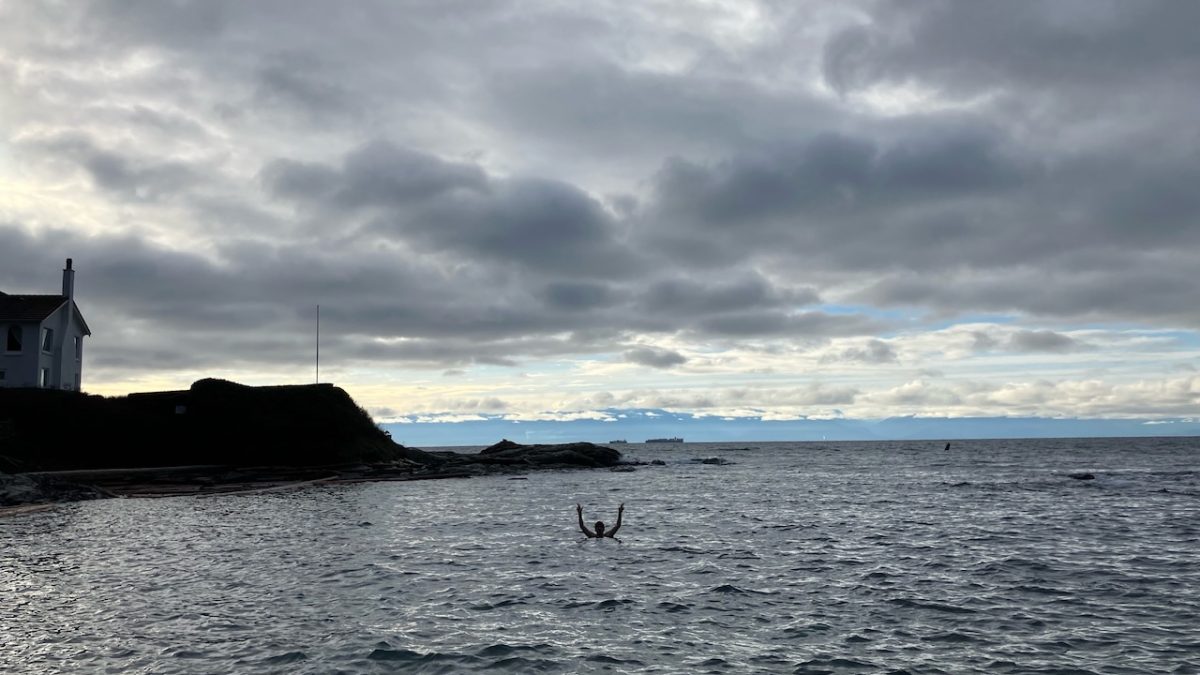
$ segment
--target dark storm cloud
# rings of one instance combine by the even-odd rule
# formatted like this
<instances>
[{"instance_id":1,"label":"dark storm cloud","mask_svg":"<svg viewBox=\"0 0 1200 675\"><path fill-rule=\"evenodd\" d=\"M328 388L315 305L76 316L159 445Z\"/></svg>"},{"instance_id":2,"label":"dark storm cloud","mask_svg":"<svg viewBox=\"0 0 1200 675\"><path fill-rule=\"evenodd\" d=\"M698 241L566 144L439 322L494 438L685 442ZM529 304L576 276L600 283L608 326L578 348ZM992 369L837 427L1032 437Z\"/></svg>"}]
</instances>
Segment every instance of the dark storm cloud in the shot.
<instances>
[{"instance_id":1,"label":"dark storm cloud","mask_svg":"<svg viewBox=\"0 0 1200 675\"><path fill-rule=\"evenodd\" d=\"M0 272L0 288L8 292L55 292L64 257L76 258L78 296L95 334L106 337L90 352L98 368L161 370L259 364L285 365L308 361L316 304L321 304L324 351L334 363L400 363L438 369L476 364L514 365L528 358L554 358L572 354L629 351L637 362L662 368L676 365L672 351L628 346L630 327L669 335L686 328L701 336L754 335L744 315L728 315L734 326L706 325L714 315L698 312L686 320L653 324L630 321L633 293L602 285L565 282L550 285L550 302L529 294L523 284L477 266L448 276L434 266L401 254L345 246L329 252L250 241L227 241L212 258L147 243L131 236L88 237L61 230L46 230L34 235L14 224L0 226L0 244L6 255ZM829 323L784 317L777 321L801 329L810 338L871 329L851 318L830 318Z\"/></svg>"},{"instance_id":2,"label":"dark storm cloud","mask_svg":"<svg viewBox=\"0 0 1200 675\"><path fill-rule=\"evenodd\" d=\"M624 361L653 368L665 369L684 364L688 360L683 355L673 350L651 347L640 347L623 352Z\"/></svg>"},{"instance_id":3,"label":"dark storm cloud","mask_svg":"<svg viewBox=\"0 0 1200 675\"><path fill-rule=\"evenodd\" d=\"M265 186L272 195L314 207L327 215L369 213L368 231L375 236L399 240L432 252L465 255L520 265L528 269L575 276L610 277L632 271L639 257L617 240L616 224L598 201L572 184L539 178L493 178L476 165L451 161L378 141L350 152L339 169L283 159L270 162L262 171Z\"/></svg>"},{"instance_id":4,"label":"dark storm cloud","mask_svg":"<svg viewBox=\"0 0 1200 675\"><path fill-rule=\"evenodd\" d=\"M1200 7L1189 2L1070 2L970 3L944 1L887 3L876 6L871 20L832 37L825 46L824 71L827 80L842 92L883 80L929 82L969 93L999 87L1106 87L1148 77L1193 78L1200 73L1196 58L1200 51L1191 29L1200 21Z\"/></svg>"},{"instance_id":5,"label":"dark storm cloud","mask_svg":"<svg viewBox=\"0 0 1200 675\"><path fill-rule=\"evenodd\" d=\"M315 201L326 198L335 191L340 175L335 168L319 164L307 163L286 159L276 159L264 166L259 175L265 189L274 197L291 199L299 201Z\"/></svg>"},{"instance_id":6,"label":"dark storm cloud","mask_svg":"<svg viewBox=\"0 0 1200 675\"><path fill-rule=\"evenodd\" d=\"M680 74L627 69L613 63L542 62L524 68L498 67L490 75L482 103L493 112L493 123L508 132L527 138L539 148L568 147L575 151L623 162L637 156L652 164L660 162L663 146L675 153L706 153L715 147L728 149L763 141L807 135L836 124L840 112L812 95L761 87L743 72L720 70L714 73L696 71Z\"/></svg>"},{"instance_id":7,"label":"dark storm cloud","mask_svg":"<svg viewBox=\"0 0 1200 675\"><path fill-rule=\"evenodd\" d=\"M775 287L760 276L747 276L741 279L725 282L721 281L706 284L696 280L684 278L665 279L651 283L638 300L638 304L644 311L656 314L660 313L694 315L740 311L756 308L796 307L816 303L819 299L812 289L786 290Z\"/></svg>"},{"instance_id":8,"label":"dark storm cloud","mask_svg":"<svg viewBox=\"0 0 1200 675\"><path fill-rule=\"evenodd\" d=\"M548 305L567 311L577 312L588 311L612 306L620 301L620 294L610 286L600 283L563 281L550 283L542 290L541 297Z\"/></svg>"},{"instance_id":9,"label":"dark storm cloud","mask_svg":"<svg viewBox=\"0 0 1200 675\"><path fill-rule=\"evenodd\" d=\"M122 199L136 201L152 201L177 194L181 190L204 182L205 167L197 167L184 162L146 157L102 147L88 134L77 132L66 132L43 138L28 139L17 144L18 149L43 161L71 162L83 169L97 188L110 192Z\"/></svg>"},{"instance_id":10,"label":"dark storm cloud","mask_svg":"<svg viewBox=\"0 0 1200 675\"><path fill-rule=\"evenodd\" d=\"M984 331L972 331L971 336L972 340L971 345L972 350L979 352L991 350L997 347L1000 343L992 336Z\"/></svg>"},{"instance_id":11,"label":"dark storm cloud","mask_svg":"<svg viewBox=\"0 0 1200 675\"><path fill-rule=\"evenodd\" d=\"M77 189L80 206L3 227L3 290L39 277L53 290L62 257L75 256L90 321L115 339L95 354L111 363L189 366L238 358L284 363L305 353L309 307L321 302L332 345L349 358L447 366L583 353L635 354L657 335L731 344L869 336L894 324L813 306L848 302L948 316L990 311L1063 320L1159 322L1194 327L1200 248L1200 140L1191 130L1200 114L1200 45L1191 34L1200 10L1190 3L865 3L827 7L763 3L733 24L720 8L687 4L659 14L590 5L392 3L210 2L10 3L0 6L0 115L20 170L37 169L45 184ZM1052 351L1065 346L1052 335L1034 332L985 347ZM888 345L879 340L841 358L886 364ZM95 234L95 218L117 218L108 235Z\"/></svg>"},{"instance_id":12,"label":"dark storm cloud","mask_svg":"<svg viewBox=\"0 0 1200 675\"><path fill-rule=\"evenodd\" d=\"M902 308L925 307L951 313L969 308L975 311L1000 312L1022 312L1061 319L1095 321L1118 319L1139 319L1185 326L1197 326L1197 317L1190 307L1190 298L1194 298L1198 288L1189 270L1200 264L1200 259L1189 250L1151 256L1130 256L1107 268L1055 269L1019 268L1012 272L974 273L961 270L932 271L926 275L907 274L883 275L864 290L853 295L855 300L877 306Z\"/></svg>"},{"instance_id":13,"label":"dark storm cloud","mask_svg":"<svg viewBox=\"0 0 1200 675\"><path fill-rule=\"evenodd\" d=\"M584 277L613 277L628 273L637 262L637 255L615 240L615 228L600 204L573 185L542 179L511 179L494 182L487 193L476 192L433 201L416 212L385 216L375 223L374 231L385 236L396 236L430 249L476 255L499 261L516 263L531 269Z\"/></svg>"},{"instance_id":14,"label":"dark storm cloud","mask_svg":"<svg viewBox=\"0 0 1200 675\"><path fill-rule=\"evenodd\" d=\"M210 2L189 0L165 3L152 0L98 0L84 4L86 24L95 28L114 46L123 45L129 42L172 45L176 48L184 48L201 44L219 34L225 27L229 18L228 3L220 0Z\"/></svg>"},{"instance_id":15,"label":"dark storm cloud","mask_svg":"<svg viewBox=\"0 0 1200 675\"><path fill-rule=\"evenodd\" d=\"M538 353L571 352L581 346L564 340L525 340L526 334L562 330L568 326L552 317L536 315L520 305L465 300L464 289L395 257L365 251L342 251L332 255L260 245L228 246L224 259L216 260L150 245L130 237L83 237L62 231L47 231L35 237L14 226L0 227L6 263L0 271L0 285L8 292L56 292L58 271L67 255L76 259L78 293L94 332L107 338L92 352L98 363L163 369L232 361L294 362L310 350L314 306L320 302L332 354L342 347L344 358L361 359L379 357L435 363L512 363L511 356L527 348ZM374 342L377 337L407 335L411 340L391 346ZM138 352L154 354L156 358L137 360Z\"/></svg>"},{"instance_id":16,"label":"dark storm cloud","mask_svg":"<svg viewBox=\"0 0 1200 675\"><path fill-rule=\"evenodd\" d=\"M888 305L930 306L952 311L1003 310L1046 316L1083 316L1154 320L1166 317L1196 325L1183 298L1198 289L1188 269L1200 262L1200 193L1185 186L1200 183L1198 164L1172 154L1130 162L1128 156L1138 148L1118 147L1068 154L1051 162L1037 156L1038 151L990 124L972 129L960 120L951 126L959 131L874 141L843 136L824 137L802 145L755 152L711 165L672 160L656 178L656 200L640 215L635 238L651 250L698 269L732 267L750 260L789 270L840 276L866 272L879 281L851 298Z\"/></svg>"},{"instance_id":17,"label":"dark storm cloud","mask_svg":"<svg viewBox=\"0 0 1200 675\"><path fill-rule=\"evenodd\" d=\"M886 324L858 315L838 315L815 311L802 312L794 314L774 311L745 311L720 314L699 319L696 324L699 333L729 338L777 337L805 341L821 340L836 336L848 336L869 334L883 329Z\"/></svg>"},{"instance_id":18,"label":"dark storm cloud","mask_svg":"<svg viewBox=\"0 0 1200 675\"><path fill-rule=\"evenodd\" d=\"M356 96L342 84L337 72L310 53L300 52L291 52L277 55L258 70L256 77L258 84L255 93L256 101L268 106L277 106L283 109L298 109L311 113L314 122L320 123L328 120L328 115L342 116L355 114L369 103Z\"/></svg>"},{"instance_id":19,"label":"dark storm cloud","mask_svg":"<svg viewBox=\"0 0 1200 675\"><path fill-rule=\"evenodd\" d=\"M825 363L850 362L858 362L872 364L896 363L898 359L894 349L886 343L877 339L871 339L863 346L847 348L835 353L824 356L821 360Z\"/></svg>"},{"instance_id":20,"label":"dark storm cloud","mask_svg":"<svg viewBox=\"0 0 1200 675\"><path fill-rule=\"evenodd\" d=\"M1016 351L1062 353L1079 350L1082 346L1080 342L1068 336L1048 330L1024 330L1013 334L1009 339L1009 347Z\"/></svg>"},{"instance_id":21,"label":"dark storm cloud","mask_svg":"<svg viewBox=\"0 0 1200 675\"><path fill-rule=\"evenodd\" d=\"M681 160L671 160L655 178L656 201L641 218L638 232L656 251L699 266L732 265L749 258L782 257L837 270L925 265L952 249L972 261L994 255L995 232L979 214L994 200L1011 197L1021 184L1025 161L1006 150L996 129L962 127L939 135L927 133L890 142L840 135L825 135L806 142L750 152L710 165Z\"/></svg>"},{"instance_id":22,"label":"dark storm cloud","mask_svg":"<svg viewBox=\"0 0 1200 675\"><path fill-rule=\"evenodd\" d=\"M377 141L356 149L346 155L340 168L279 158L267 164L261 172L265 188L275 197L322 205L329 209L354 211L373 207L386 208L400 208L432 199L451 191L486 192L489 187L487 177L479 167L468 163L446 161L435 156Z\"/></svg>"},{"instance_id":23,"label":"dark storm cloud","mask_svg":"<svg viewBox=\"0 0 1200 675\"><path fill-rule=\"evenodd\" d=\"M1006 155L998 133L981 127L944 128L936 134L908 137L888 143L840 134L822 135L805 142L739 155L709 167L682 160L673 160L656 178L659 206L672 215L686 216L688 220L719 227L732 222L749 222L761 225L804 213L827 217L875 208L948 197L963 198L1016 186L1022 173L1016 159Z\"/></svg>"}]
</instances>

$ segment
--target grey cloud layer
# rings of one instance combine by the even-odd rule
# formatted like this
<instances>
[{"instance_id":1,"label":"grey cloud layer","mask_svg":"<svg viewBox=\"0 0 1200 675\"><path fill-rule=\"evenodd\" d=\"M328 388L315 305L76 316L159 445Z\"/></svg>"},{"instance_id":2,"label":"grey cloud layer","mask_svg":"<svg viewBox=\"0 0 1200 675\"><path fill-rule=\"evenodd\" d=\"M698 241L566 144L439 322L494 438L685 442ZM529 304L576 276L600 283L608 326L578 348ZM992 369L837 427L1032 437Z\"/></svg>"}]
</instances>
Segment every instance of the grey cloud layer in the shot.
<instances>
[{"instance_id":1,"label":"grey cloud layer","mask_svg":"<svg viewBox=\"0 0 1200 675\"><path fill-rule=\"evenodd\" d=\"M939 0L932 2L879 3L866 21L830 38L824 50L824 74L839 90L848 90L884 80L901 81L912 78L969 93L1007 87L1014 92L1023 87L1054 89L1069 85L1072 89L1105 88L1158 78L1193 78L1198 74L1197 45L1190 28L1200 21L1200 8L1189 2L1076 2L966 3Z\"/></svg>"},{"instance_id":2,"label":"grey cloud layer","mask_svg":"<svg viewBox=\"0 0 1200 675\"><path fill-rule=\"evenodd\" d=\"M0 226L0 240L6 256L0 280L6 290L54 291L60 251L69 251L77 260L80 293L94 331L107 336L92 354L99 366L154 369L197 368L231 362L280 364L304 362L310 352L314 306L321 303L327 353L346 364L391 362L433 367L479 363L513 365L520 359L622 351L635 333L671 334L684 330L705 339L721 339L748 331L740 320L723 327L716 319L741 315L724 313L730 296L746 289L677 279L650 284L652 290L668 285L687 289L678 308L662 307L659 316L642 315L633 309L663 299L641 289L640 278L608 284L552 281L544 285L502 265L456 264L402 250L377 249L374 238L320 252L305 246L272 246L246 240L222 242L216 259L150 244L131 236L85 237L59 229L33 234L12 224ZM790 303L761 301L754 319L793 323L794 336L812 340L869 328L874 324L810 311L792 319ZM670 351L633 347L625 355L633 362L660 367L683 363L683 358ZM758 279L759 289L749 298L793 296Z\"/></svg>"},{"instance_id":3,"label":"grey cloud layer","mask_svg":"<svg viewBox=\"0 0 1200 675\"><path fill-rule=\"evenodd\" d=\"M761 20L731 32L726 8L684 5L661 16L624 5L393 3L209 2L12 3L0 7L0 121L22 172L81 191L123 219L104 234L26 211L1 212L2 289L52 276L66 254L77 258L82 291L96 304L94 328L126 338L98 354L112 364L138 363L138 349L155 354L156 367L200 367L240 353L247 361L288 361L304 354L308 308L318 303L342 329L329 337L347 357L443 367L602 352L654 368L687 368L684 355L642 343L647 335L699 342L818 341L834 336L871 336L895 324L820 304L897 308L944 317L996 311L1045 322L1078 320L1195 328L1200 232L1200 137L1189 131L1200 116L1200 44L1190 34L1200 12L1191 3L858 3L849 8L756 4ZM1086 348L1059 334L1033 330L1013 336L1006 349L1056 353ZM884 341L830 356L835 361L886 364L898 359Z\"/></svg>"}]
</instances>

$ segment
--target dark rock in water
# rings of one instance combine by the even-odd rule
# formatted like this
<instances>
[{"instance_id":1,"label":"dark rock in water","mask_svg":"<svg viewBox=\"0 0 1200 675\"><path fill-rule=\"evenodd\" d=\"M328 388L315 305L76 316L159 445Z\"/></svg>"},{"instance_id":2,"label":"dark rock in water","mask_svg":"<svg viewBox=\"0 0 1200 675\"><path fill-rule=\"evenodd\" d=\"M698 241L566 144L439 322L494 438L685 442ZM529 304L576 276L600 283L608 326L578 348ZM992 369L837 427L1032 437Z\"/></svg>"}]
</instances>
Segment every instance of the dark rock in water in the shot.
<instances>
[{"instance_id":1,"label":"dark rock in water","mask_svg":"<svg viewBox=\"0 0 1200 675\"><path fill-rule=\"evenodd\" d=\"M1093 480L1097 477L1094 474L1085 472L1079 472L1068 474L1068 477L1078 480Z\"/></svg>"},{"instance_id":2,"label":"dark rock in water","mask_svg":"<svg viewBox=\"0 0 1200 675\"><path fill-rule=\"evenodd\" d=\"M636 467L631 465L619 465L608 469L612 472L632 472L636 471Z\"/></svg>"},{"instance_id":3,"label":"dark rock in water","mask_svg":"<svg viewBox=\"0 0 1200 675\"><path fill-rule=\"evenodd\" d=\"M655 459L650 462L651 465L660 466L665 466L666 462L662 460L658 459Z\"/></svg>"},{"instance_id":4,"label":"dark rock in water","mask_svg":"<svg viewBox=\"0 0 1200 675\"><path fill-rule=\"evenodd\" d=\"M54 479L46 476L0 474L0 507L59 502L97 499L109 496L100 490L93 487L76 484Z\"/></svg>"},{"instance_id":5,"label":"dark rock in water","mask_svg":"<svg viewBox=\"0 0 1200 675\"><path fill-rule=\"evenodd\" d=\"M613 467L620 461L621 453L613 449L591 443L583 443L522 445L505 440L482 451L476 456L464 456L471 462L486 463L569 466L578 467Z\"/></svg>"},{"instance_id":6,"label":"dark rock in water","mask_svg":"<svg viewBox=\"0 0 1200 675\"><path fill-rule=\"evenodd\" d=\"M445 462L445 466L473 474L523 472L534 469L609 468L619 465L622 453L610 448L586 442L559 444L522 445L506 439L475 454L463 454L452 452L438 452L436 457Z\"/></svg>"},{"instance_id":7,"label":"dark rock in water","mask_svg":"<svg viewBox=\"0 0 1200 675\"><path fill-rule=\"evenodd\" d=\"M502 439L501 441L480 451L480 454L487 455L499 453L511 450L521 449L528 446L523 446L507 439Z\"/></svg>"},{"instance_id":8,"label":"dark rock in water","mask_svg":"<svg viewBox=\"0 0 1200 675\"><path fill-rule=\"evenodd\" d=\"M694 460L702 464L711 465L728 465L733 463L719 457L711 457Z\"/></svg>"}]
</instances>

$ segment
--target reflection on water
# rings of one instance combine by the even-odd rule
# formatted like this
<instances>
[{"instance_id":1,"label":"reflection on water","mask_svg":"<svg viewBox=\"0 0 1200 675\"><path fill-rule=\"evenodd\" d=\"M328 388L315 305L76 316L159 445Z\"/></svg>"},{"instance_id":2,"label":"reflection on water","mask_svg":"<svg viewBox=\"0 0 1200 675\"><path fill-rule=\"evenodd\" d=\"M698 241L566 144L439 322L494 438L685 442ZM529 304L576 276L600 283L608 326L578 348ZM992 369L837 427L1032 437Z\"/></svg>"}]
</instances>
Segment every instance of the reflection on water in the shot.
<instances>
[{"instance_id":1,"label":"reflection on water","mask_svg":"<svg viewBox=\"0 0 1200 675\"><path fill-rule=\"evenodd\" d=\"M586 472L541 473L516 482L505 477L311 488L298 492L224 497L89 502L0 521L0 669L4 672L458 672L484 669L520 672L1032 672L1117 673L1200 672L1200 545L1200 487L1195 440L1029 441L904 444L766 444L724 455L733 466L701 465L687 460L717 453L710 447L624 448L625 453L669 462L630 473ZM575 501L608 523L621 500L628 505L620 540L584 540L575 527ZM1095 481L1071 480L1072 471L1093 471Z\"/></svg>"}]
</instances>

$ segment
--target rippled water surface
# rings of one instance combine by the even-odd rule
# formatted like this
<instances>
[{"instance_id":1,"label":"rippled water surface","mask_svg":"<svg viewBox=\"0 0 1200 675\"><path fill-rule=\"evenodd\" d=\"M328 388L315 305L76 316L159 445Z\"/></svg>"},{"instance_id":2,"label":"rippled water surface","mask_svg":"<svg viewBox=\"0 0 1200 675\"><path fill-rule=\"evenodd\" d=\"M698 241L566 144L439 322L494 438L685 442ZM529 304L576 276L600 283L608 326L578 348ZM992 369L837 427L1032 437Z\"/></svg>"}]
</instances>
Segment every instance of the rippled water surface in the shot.
<instances>
[{"instance_id":1,"label":"rippled water surface","mask_svg":"<svg viewBox=\"0 0 1200 675\"><path fill-rule=\"evenodd\" d=\"M948 452L938 443L757 444L744 451L716 445L627 446L627 456L668 462L627 473L600 471L534 473L519 481L506 477L321 487L263 495L88 502L0 520L0 666L1 672L308 673L455 672L1116 673L1200 673L1200 439L955 442ZM584 540L574 524L574 502L584 502L586 519L612 521L619 501L628 505L620 542ZM716 455L736 463L720 467L690 461ZM1070 472L1093 472L1097 480L1071 480Z\"/></svg>"}]
</instances>

